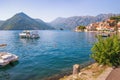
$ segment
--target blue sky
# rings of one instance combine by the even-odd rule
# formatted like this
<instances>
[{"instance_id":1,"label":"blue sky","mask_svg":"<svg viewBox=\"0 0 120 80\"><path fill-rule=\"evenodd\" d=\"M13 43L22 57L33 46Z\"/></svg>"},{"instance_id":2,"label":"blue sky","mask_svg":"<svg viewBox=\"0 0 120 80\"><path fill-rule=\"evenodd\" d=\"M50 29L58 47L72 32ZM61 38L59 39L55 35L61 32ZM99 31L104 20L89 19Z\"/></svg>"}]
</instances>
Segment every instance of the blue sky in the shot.
<instances>
[{"instance_id":1,"label":"blue sky","mask_svg":"<svg viewBox=\"0 0 120 80\"><path fill-rule=\"evenodd\" d=\"M5 20L11 17L15 14L20 12L24 12L25 13L31 17L34 18L38 18L43 20L44 21L49 22L53 20L58 17L66 17L77 16L81 16L90 15L95 16L102 13L120 13L120 0L0 0L0 20Z\"/></svg>"}]
</instances>

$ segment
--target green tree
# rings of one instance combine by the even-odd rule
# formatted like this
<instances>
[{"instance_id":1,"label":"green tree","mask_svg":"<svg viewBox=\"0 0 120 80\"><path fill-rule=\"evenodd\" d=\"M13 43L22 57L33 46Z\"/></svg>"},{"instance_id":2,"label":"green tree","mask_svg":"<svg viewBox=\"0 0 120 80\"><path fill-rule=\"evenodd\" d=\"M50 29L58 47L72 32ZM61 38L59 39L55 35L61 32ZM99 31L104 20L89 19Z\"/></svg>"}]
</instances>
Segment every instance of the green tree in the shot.
<instances>
[{"instance_id":1,"label":"green tree","mask_svg":"<svg viewBox=\"0 0 120 80\"><path fill-rule=\"evenodd\" d=\"M114 16L109 18L112 20L114 20L118 22L119 20L120 22L120 16Z\"/></svg>"},{"instance_id":2,"label":"green tree","mask_svg":"<svg viewBox=\"0 0 120 80\"><path fill-rule=\"evenodd\" d=\"M118 36L111 36L113 37L109 37L105 39L106 38L98 37L98 41L94 44L91 50L92 52L91 56L94 60L100 64L112 66L119 66L120 64L120 38L119 40Z\"/></svg>"},{"instance_id":3,"label":"green tree","mask_svg":"<svg viewBox=\"0 0 120 80\"><path fill-rule=\"evenodd\" d=\"M111 19L109 20L114 20L114 23L111 24L115 26L116 36L118 32L118 28L117 24L120 20L120 16L114 16L109 18Z\"/></svg>"},{"instance_id":4,"label":"green tree","mask_svg":"<svg viewBox=\"0 0 120 80\"><path fill-rule=\"evenodd\" d=\"M77 30L85 31L83 30L87 28L84 26L77 26Z\"/></svg>"}]
</instances>

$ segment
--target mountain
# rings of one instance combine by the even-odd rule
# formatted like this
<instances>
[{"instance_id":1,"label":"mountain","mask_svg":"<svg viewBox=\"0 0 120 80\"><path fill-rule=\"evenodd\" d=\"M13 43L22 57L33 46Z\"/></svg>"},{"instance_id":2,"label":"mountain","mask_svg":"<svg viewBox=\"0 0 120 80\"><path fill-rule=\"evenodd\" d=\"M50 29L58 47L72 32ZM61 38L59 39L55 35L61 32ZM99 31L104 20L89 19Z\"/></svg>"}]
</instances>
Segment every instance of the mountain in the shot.
<instances>
[{"instance_id":1,"label":"mountain","mask_svg":"<svg viewBox=\"0 0 120 80\"><path fill-rule=\"evenodd\" d=\"M74 27L81 25L85 26L91 23L98 22L100 22L109 18L112 16L115 16L120 15L120 14L113 14L109 13L111 14L102 14L95 16L76 16L65 18L60 18L60 17L49 23L50 25L57 29L62 29L60 28L67 30L72 30L76 28Z\"/></svg>"},{"instance_id":2,"label":"mountain","mask_svg":"<svg viewBox=\"0 0 120 80\"><path fill-rule=\"evenodd\" d=\"M0 20L0 27L4 22L5 21Z\"/></svg>"},{"instance_id":3,"label":"mountain","mask_svg":"<svg viewBox=\"0 0 120 80\"><path fill-rule=\"evenodd\" d=\"M40 19L34 19L38 22L41 23L46 23Z\"/></svg>"},{"instance_id":4,"label":"mountain","mask_svg":"<svg viewBox=\"0 0 120 80\"><path fill-rule=\"evenodd\" d=\"M36 21L36 20L31 18L25 14L21 12L22 13L19 13L15 15L9 19L4 22L1 26L0 29L3 30L42 30L51 29L55 29L53 28L52 27L48 25L44 22L41 20L41 22Z\"/></svg>"}]
</instances>

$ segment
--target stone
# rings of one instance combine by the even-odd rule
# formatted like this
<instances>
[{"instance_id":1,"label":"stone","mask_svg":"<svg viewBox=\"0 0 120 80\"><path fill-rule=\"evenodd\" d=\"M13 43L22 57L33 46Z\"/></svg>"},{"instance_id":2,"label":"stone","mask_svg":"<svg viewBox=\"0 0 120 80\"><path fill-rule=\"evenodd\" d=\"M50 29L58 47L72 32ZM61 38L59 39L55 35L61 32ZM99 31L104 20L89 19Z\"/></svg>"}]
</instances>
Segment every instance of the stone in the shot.
<instances>
[{"instance_id":1,"label":"stone","mask_svg":"<svg viewBox=\"0 0 120 80\"><path fill-rule=\"evenodd\" d=\"M73 64L73 75L75 75L79 73L80 71L80 65L79 64L75 64L74 66Z\"/></svg>"}]
</instances>

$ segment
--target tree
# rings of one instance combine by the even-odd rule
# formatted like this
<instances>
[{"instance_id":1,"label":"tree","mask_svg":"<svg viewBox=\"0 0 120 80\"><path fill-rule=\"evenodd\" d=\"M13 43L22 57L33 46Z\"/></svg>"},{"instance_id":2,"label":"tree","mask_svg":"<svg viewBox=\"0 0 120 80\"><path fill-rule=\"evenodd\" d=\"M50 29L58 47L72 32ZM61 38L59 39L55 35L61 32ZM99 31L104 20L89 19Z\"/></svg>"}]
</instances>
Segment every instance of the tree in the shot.
<instances>
[{"instance_id":1,"label":"tree","mask_svg":"<svg viewBox=\"0 0 120 80\"><path fill-rule=\"evenodd\" d=\"M118 36L114 36L116 35L109 37L105 39L106 38L98 37L98 42L96 42L93 46L91 50L92 52L91 56L94 60L100 64L111 66L116 66L116 67L120 65L120 38L119 40Z\"/></svg>"},{"instance_id":2,"label":"tree","mask_svg":"<svg viewBox=\"0 0 120 80\"><path fill-rule=\"evenodd\" d=\"M85 31L83 30L87 28L84 26L77 26L77 30Z\"/></svg>"},{"instance_id":3,"label":"tree","mask_svg":"<svg viewBox=\"0 0 120 80\"><path fill-rule=\"evenodd\" d=\"M120 16L114 16L109 18L112 20L116 20L117 22L120 21Z\"/></svg>"},{"instance_id":4,"label":"tree","mask_svg":"<svg viewBox=\"0 0 120 80\"><path fill-rule=\"evenodd\" d=\"M117 24L120 20L120 16L114 16L109 18L111 19L109 20L114 20L114 22L115 23L111 24L115 26L116 36L117 34L118 28Z\"/></svg>"}]
</instances>

